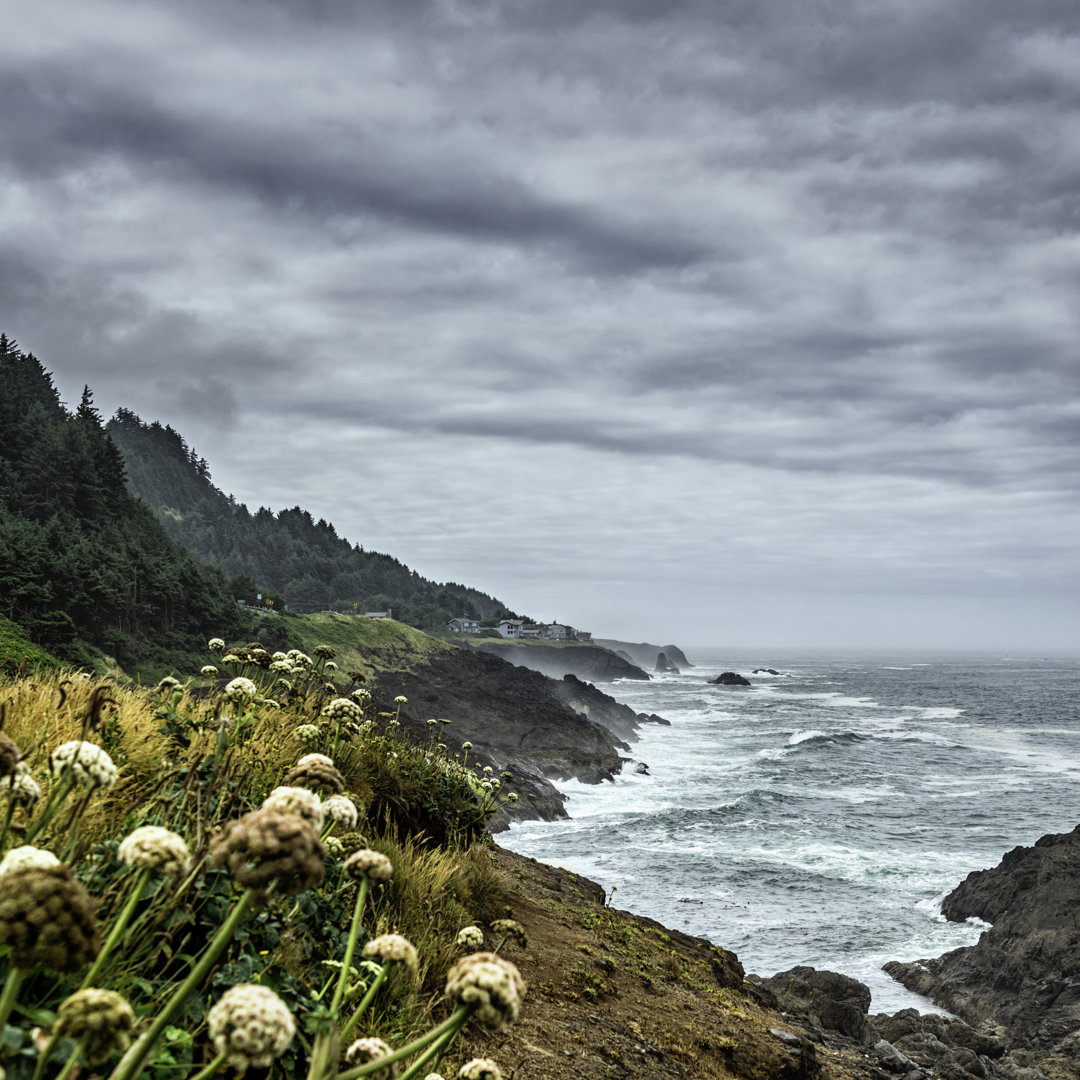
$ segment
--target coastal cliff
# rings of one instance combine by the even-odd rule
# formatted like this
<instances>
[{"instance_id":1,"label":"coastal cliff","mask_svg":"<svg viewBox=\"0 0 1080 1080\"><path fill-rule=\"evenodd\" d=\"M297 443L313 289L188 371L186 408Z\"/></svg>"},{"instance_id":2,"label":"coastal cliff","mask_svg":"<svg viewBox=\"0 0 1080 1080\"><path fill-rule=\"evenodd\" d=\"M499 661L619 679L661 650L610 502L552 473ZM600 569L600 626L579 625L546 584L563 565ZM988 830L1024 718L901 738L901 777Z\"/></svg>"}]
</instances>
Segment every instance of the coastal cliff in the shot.
<instances>
[{"instance_id":1,"label":"coastal cliff","mask_svg":"<svg viewBox=\"0 0 1080 1080\"><path fill-rule=\"evenodd\" d=\"M572 675L555 680L529 668L514 665L485 650L453 649L417 658L405 668L379 672L378 691L382 710L394 711L393 698L406 697L399 719L417 738L428 738L428 719L446 719L440 738L456 752L470 742L469 760L512 774L519 801L512 810L515 818L565 819L564 799L551 781L575 779L591 784L613 779L628 759L629 743L642 723L667 723L661 717L641 715ZM504 809L492 825L498 830L510 820Z\"/></svg>"},{"instance_id":2,"label":"coastal cliff","mask_svg":"<svg viewBox=\"0 0 1080 1080\"><path fill-rule=\"evenodd\" d=\"M512 640L500 641L486 640L467 646L472 649L496 655L514 665L526 667L555 679L571 674L583 680L595 682L609 682L618 679L649 680L649 674L625 658L606 648L585 644L562 645L526 640Z\"/></svg>"},{"instance_id":3,"label":"coastal cliff","mask_svg":"<svg viewBox=\"0 0 1080 1080\"><path fill-rule=\"evenodd\" d=\"M935 959L885 965L888 972L904 985L975 1024L995 1027L1009 1043L1052 1058L1075 1062L1080 1052L1080 873L1080 829L1044 836L1031 847L1017 847L1007 853L997 867L973 873L944 899L942 911L952 922L974 917L991 924L975 945L954 950Z\"/></svg>"}]
</instances>

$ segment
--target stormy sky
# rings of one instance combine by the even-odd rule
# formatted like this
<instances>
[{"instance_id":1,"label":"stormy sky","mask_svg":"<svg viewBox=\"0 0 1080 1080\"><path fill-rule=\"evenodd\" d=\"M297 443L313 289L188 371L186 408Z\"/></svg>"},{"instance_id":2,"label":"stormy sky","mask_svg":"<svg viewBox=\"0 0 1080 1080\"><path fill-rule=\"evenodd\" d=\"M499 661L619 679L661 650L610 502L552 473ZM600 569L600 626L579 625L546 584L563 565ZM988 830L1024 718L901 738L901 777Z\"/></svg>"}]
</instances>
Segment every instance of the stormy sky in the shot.
<instances>
[{"instance_id":1,"label":"stormy sky","mask_svg":"<svg viewBox=\"0 0 1080 1080\"><path fill-rule=\"evenodd\" d=\"M392 553L428 577L472 583L536 618L569 622L602 635L704 646L859 645L1053 650L1080 648L1080 107L1080 5L1070 0L159 0L0 0L0 327L41 358L72 405L87 382L106 417L120 404L177 428L210 463L215 484L253 507L302 505L363 546Z\"/></svg>"}]
</instances>

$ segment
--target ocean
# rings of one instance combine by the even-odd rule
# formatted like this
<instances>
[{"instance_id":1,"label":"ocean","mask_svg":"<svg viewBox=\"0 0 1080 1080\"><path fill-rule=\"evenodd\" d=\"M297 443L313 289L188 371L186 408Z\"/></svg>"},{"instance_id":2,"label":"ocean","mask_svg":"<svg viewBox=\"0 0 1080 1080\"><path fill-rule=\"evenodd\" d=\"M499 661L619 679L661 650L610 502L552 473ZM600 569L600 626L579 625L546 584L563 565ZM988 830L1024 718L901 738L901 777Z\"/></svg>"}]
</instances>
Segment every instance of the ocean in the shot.
<instances>
[{"instance_id":1,"label":"ocean","mask_svg":"<svg viewBox=\"0 0 1080 1080\"><path fill-rule=\"evenodd\" d=\"M884 961L928 958L977 940L983 923L949 924L940 914L940 899L971 871L996 865L1007 849L1080 824L1080 659L1014 655L750 654L689 655L695 667L645 683L620 681L603 688L639 712L658 713L672 726L645 725L629 754L649 767L645 776L628 765L613 784L563 783L570 821L516 824L498 839L510 849L587 875L612 893L611 903L734 950L747 971L769 976L800 963L846 973L870 986L874 1011L933 1008L880 971ZM750 678L750 688L709 685L707 681L727 669ZM752 673L768 666L779 675Z\"/></svg>"}]
</instances>

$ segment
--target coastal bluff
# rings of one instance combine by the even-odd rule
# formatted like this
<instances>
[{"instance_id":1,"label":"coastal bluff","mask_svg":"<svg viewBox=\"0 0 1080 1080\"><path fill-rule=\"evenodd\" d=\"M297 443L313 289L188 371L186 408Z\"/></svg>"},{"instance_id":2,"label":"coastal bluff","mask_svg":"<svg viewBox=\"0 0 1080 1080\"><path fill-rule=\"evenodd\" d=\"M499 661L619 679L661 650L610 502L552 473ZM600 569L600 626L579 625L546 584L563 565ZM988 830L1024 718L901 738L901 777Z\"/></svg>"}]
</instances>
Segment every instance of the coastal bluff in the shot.
<instances>
[{"instance_id":1,"label":"coastal bluff","mask_svg":"<svg viewBox=\"0 0 1080 1080\"><path fill-rule=\"evenodd\" d=\"M613 780L629 759L630 743L642 723L668 723L662 717L637 713L573 674L553 678L524 666L514 665L485 649L453 648L416 658L399 669L379 673L378 694L381 710L394 711L393 699L399 695L408 699L399 712L402 725L421 741L430 737L428 719L447 719L439 737L455 752L461 752L464 742L470 742L469 761L491 767L495 773L510 772L514 779L507 789L518 794L519 802L501 810L491 824L494 831L505 827L512 818L554 820L567 817L563 797L552 782L574 779L590 784ZM577 650L548 650L560 654Z\"/></svg>"},{"instance_id":2,"label":"coastal bluff","mask_svg":"<svg viewBox=\"0 0 1080 1080\"><path fill-rule=\"evenodd\" d=\"M551 678L560 679L568 673L589 682L609 682L619 679L649 681L649 674L624 657L605 647L581 644L563 645L518 639L501 641L487 640L468 644L468 648L495 655L512 664L537 671Z\"/></svg>"}]
</instances>

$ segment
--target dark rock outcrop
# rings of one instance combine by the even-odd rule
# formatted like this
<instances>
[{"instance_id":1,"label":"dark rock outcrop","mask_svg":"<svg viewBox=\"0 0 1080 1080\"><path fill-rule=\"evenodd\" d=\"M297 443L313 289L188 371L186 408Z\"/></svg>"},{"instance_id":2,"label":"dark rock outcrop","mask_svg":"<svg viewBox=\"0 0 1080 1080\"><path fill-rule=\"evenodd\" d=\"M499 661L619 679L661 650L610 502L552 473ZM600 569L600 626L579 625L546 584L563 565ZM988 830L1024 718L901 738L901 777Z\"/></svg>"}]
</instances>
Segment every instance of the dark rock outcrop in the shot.
<instances>
[{"instance_id":1,"label":"dark rock outcrop","mask_svg":"<svg viewBox=\"0 0 1080 1080\"><path fill-rule=\"evenodd\" d=\"M1080 828L1066 834L1044 836L1034 846L1012 849L996 868L973 873L945 899L943 910L954 922L973 916L993 923L975 945L955 950L933 960L886 964L885 969L902 984L975 1024L997 1025L1014 1046L1056 1054L1073 1053L1080 1029Z\"/></svg>"},{"instance_id":2,"label":"dark rock outcrop","mask_svg":"<svg viewBox=\"0 0 1080 1080\"><path fill-rule=\"evenodd\" d=\"M837 973L804 966L798 966L768 978L751 976L756 985L770 991L782 1011L806 1015L815 1025L839 1032L866 1044L874 1042L877 1038L866 1016L871 1004L871 993L866 985L850 977Z\"/></svg>"},{"instance_id":3,"label":"dark rock outcrop","mask_svg":"<svg viewBox=\"0 0 1080 1080\"><path fill-rule=\"evenodd\" d=\"M665 654L669 662L683 669L694 667L677 645L658 646L648 643L632 643L614 639L594 639L594 643L626 656L631 662L645 670L651 670L655 668L658 657L661 652Z\"/></svg>"},{"instance_id":4,"label":"dark rock outcrop","mask_svg":"<svg viewBox=\"0 0 1080 1080\"><path fill-rule=\"evenodd\" d=\"M637 736L639 727L646 723L669 725L669 721L654 714L637 713L628 706L616 701L592 684L585 682L574 675L569 674L558 680L550 680L549 691L564 705L592 721L601 725L622 741L633 741Z\"/></svg>"},{"instance_id":5,"label":"dark rock outcrop","mask_svg":"<svg viewBox=\"0 0 1080 1080\"><path fill-rule=\"evenodd\" d=\"M781 674L778 670L771 668L756 668L751 672L756 675L765 674L776 676Z\"/></svg>"},{"instance_id":6,"label":"dark rock outcrop","mask_svg":"<svg viewBox=\"0 0 1080 1080\"><path fill-rule=\"evenodd\" d=\"M708 680L709 684L716 684L730 686L748 686L752 685L749 680L743 676L733 672L728 671L722 673L714 679Z\"/></svg>"},{"instance_id":7,"label":"dark rock outcrop","mask_svg":"<svg viewBox=\"0 0 1080 1080\"><path fill-rule=\"evenodd\" d=\"M590 682L605 682L621 679L649 680L648 673L607 649L593 645L580 645L562 646L531 641L500 641L489 640L468 644L469 648L495 655L512 664L531 669L554 679L560 679L568 673Z\"/></svg>"},{"instance_id":8,"label":"dark rock outcrop","mask_svg":"<svg viewBox=\"0 0 1080 1080\"><path fill-rule=\"evenodd\" d=\"M680 670L674 663L669 660L665 652L661 651L658 655L654 670L659 673L679 674Z\"/></svg>"}]
</instances>

